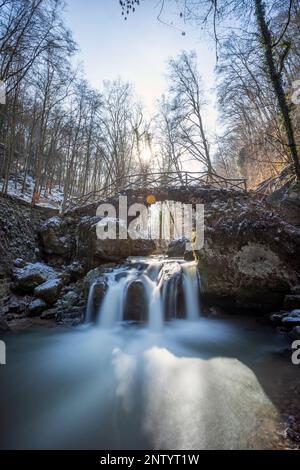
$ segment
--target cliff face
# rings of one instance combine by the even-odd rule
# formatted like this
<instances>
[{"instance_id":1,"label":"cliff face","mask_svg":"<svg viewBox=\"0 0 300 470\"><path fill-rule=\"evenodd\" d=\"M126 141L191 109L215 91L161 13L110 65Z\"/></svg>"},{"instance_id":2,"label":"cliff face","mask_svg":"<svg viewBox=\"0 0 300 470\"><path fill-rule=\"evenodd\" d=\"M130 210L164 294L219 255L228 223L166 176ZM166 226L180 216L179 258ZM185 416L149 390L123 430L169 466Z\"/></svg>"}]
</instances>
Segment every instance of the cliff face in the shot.
<instances>
[{"instance_id":1,"label":"cliff face","mask_svg":"<svg viewBox=\"0 0 300 470\"><path fill-rule=\"evenodd\" d=\"M216 201L206 207L206 226L204 246L200 253L199 266L202 282L202 295L206 301L238 308L253 310L269 311L281 305L284 297L297 282L300 271L300 229L284 221L270 206L255 199L249 199L239 200L234 198L224 202Z\"/></svg>"},{"instance_id":2,"label":"cliff face","mask_svg":"<svg viewBox=\"0 0 300 470\"><path fill-rule=\"evenodd\" d=\"M0 239L1 261L1 270L11 265L11 261L18 257L21 257L29 261L34 258L36 249L38 246L38 233L42 223L50 217L57 213L56 209L42 208L44 207L32 206L27 202L8 196L0 196Z\"/></svg>"},{"instance_id":3,"label":"cliff face","mask_svg":"<svg viewBox=\"0 0 300 470\"><path fill-rule=\"evenodd\" d=\"M295 177L293 165L289 165L283 169L283 171L275 178L271 178L263 182L258 186L257 190L265 195L266 201L271 205L276 208L285 220L294 225L300 227L300 184Z\"/></svg>"},{"instance_id":4,"label":"cliff face","mask_svg":"<svg viewBox=\"0 0 300 470\"><path fill-rule=\"evenodd\" d=\"M13 261L17 258L21 258L27 261L33 261L37 259L39 255L38 245L39 231L42 223L48 218L56 212L52 210L39 207L32 207L30 204L12 197L7 196L5 197L0 197L0 257L1 261L0 268L0 307L9 293L10 274Z\"/></svg>"}]
</instances>

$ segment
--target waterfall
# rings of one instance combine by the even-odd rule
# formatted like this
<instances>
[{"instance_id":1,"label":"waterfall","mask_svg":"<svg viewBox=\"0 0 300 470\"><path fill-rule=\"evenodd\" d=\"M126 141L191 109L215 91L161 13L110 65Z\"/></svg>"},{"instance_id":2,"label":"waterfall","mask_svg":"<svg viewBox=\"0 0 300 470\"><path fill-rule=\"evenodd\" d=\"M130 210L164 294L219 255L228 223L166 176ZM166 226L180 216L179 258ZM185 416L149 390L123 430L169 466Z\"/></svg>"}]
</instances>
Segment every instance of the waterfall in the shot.
<instances>
[{"instance_id":1,"label":"waterfall","mask_svg":"<svg viewBox=\"0 0 300 470\"><path fill-rule=\"evenodd\" d=\"M164 317L163 308L160 290L160 284L157 284L157 279L154 281L145 276L143 278L146 289L149 307L149 326L152 331L157 332L162 330L163 326Z\"/></svg>"},{"instance_id":2,"label":"waterfall","mask_svg":"<svg viewBox=\"0 0 300 470\"><path fill-rule=\"evenodd\" d=\"M179 293L181 288L183 269L182 271L182 266L183 262L173 261L173 260L169 262L164 264L160 272L161 284L162 299L164 311L164 315L165 319L173 319L178 317L178 313Z\"/></svg>"},{"instance_id":3,"label":"waterfall","mask_svg":"<svg viewBox=\"0 0 300 470\"><path fill-rule=\"evenodd\" d=\"M99 321L101 326L107 328L113 327L117 323L122 321L123 317L123 311L125 294L128 283L128 279L125 277L121 277L120 279L116 278L108 280L108 290L105 296L99 312Z\"/></svg>"},{"instance_id":4,"label":"waterfall","mask_svg":"<svg viewBox=\"0 0 300 470\"><path fill-rule=\"evenodd\" d=\"M195 262L191 262L183 265L183 276L184 294L186 313L188 320L195 320L199 317L200 313L200 304L199 299L200 285L198 275L197 267Z\"/></svg>"},{"instance_id":5,"label":"waterfall","mask_svg":"<svg viewBox=\"0 0 300 470\"><path fill-rule=\"evenodd\" d=\"M93 282L90 288L89 292L87 305L85 319L85 323L89 323L93 321L94 313L94 300L95 282Z\"/></svg>"},{"instance_id":6,"label":"waterfall","mask_svg":"<svg viewBox=\"0 0 300 470\"><path fill-rule=\"evenodd\" d=\"M200 309L199 292L200 286L196 262L187 262L182 259L172 259L161 257L149 257L147 258L130 258L122 265L105 274L107 287L104 297L98 308L97 323L104 328L110 328L123 321L147 322L151 331L158 332L162 330L164 321L179 318L186 318L194 321L200 316ZM95 283L90 288L86 317L86 321L91 321L94 317L95 302L94 297Z\"/></svg>"}]
</instances>

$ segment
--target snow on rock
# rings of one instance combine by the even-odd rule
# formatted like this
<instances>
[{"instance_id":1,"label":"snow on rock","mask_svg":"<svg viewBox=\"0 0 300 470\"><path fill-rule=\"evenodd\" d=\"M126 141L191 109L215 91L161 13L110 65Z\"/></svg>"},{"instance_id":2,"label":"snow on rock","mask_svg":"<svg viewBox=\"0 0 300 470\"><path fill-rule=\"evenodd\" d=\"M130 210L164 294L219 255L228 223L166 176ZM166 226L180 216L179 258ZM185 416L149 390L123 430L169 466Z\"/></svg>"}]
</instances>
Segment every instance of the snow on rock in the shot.
<instances>
[{"instance_id":1,"label":"snow on rock","mask_svg":"<svg viewBox=\"0 0 300 470\"><path fill-rule=\"evenodd\" d=\"M291 325L300 326L300 316L287 316L282 319L282 323L285 325L286 324Z\"/></svg>"},{"instance_id":2,"label":"snow on rock","mask_svg":"<svg viewBox=\"0 0 300 470\"><path fill-rule=\"evenodd\" d=\"M42 299L46 302L51 305L55 303L58 299L63 285L62 281L59 279L52 279L48 281L39 286L34 289L34 295Z\"/></svg>"},{"instance_id":3,"label":"snow on rock","mask_svg":"<svg viewBox=\"0 0 300 470\"><path fill-rule=\"evenodd\" d=\"M26 264L24 268L19 268L15 267L13 270L13 277L16 283L16 287L22 290L30 292L35 288L40 285L51 279L54 279L57 275L54 269L47 265L38 261L37 263L30 263Z\"/></svg>"},{"instance_id":4,"label":"snow on rock","mask_svg":"<svg viewBox=\"0 0 300 470\"><path fill-rule=\"evenodd\" d=\"M300 326L295 326L290 333L290 336L294 339L295 339L299 340L300 338Z\"/></svg>"},{"instance_id":5,"label":"snow on rock","mask_svg":"<svg viewBox=\"0 0 300 470\"><path fill-rule=\"evenodd\" d=\"M45 222L42 226L40 230L40 234L44 253L48 255L55 255L69 257L71 250L71 244L70 235L68 234L68 230L62 222L62 219L59 217L52 217Z\"/></svg>"},{"instance_id":6,"label":"snow on rock","mask_svg":"<svg viewBox=\"0 0 300 470\"><path fill-rule=\"evenodd\" d=\"M32 317L40 316L41 313L47 309L47 305L45 301L41 299L36 299L30 303L28 307L27 316Z\"/></svg>"}]
</instances>

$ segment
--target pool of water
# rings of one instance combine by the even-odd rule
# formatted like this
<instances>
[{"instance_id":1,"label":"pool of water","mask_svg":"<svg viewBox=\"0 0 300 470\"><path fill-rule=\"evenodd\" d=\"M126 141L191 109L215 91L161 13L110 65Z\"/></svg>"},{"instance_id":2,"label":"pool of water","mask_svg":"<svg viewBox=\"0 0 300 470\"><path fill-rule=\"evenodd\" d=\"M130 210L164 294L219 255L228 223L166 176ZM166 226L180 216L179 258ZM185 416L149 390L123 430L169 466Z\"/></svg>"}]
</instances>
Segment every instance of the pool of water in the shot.
<instances>
[{"instance_id":1,"label":"pool of water","mask_svg":"<svg viewBox=\"0 0 300 470\"><path fill-rule=\"evenodd\" d=\"M166 325L161 333L153 333L148 328L122 324L111 331L85 325L76 329L65 331L54 329L23 333L7 337L7 366L0 366L0 391L1 430L0 448L5 449L201 449L256 449L277 447L281 418L280 400L283 392L281 388L292 382L299 373L279 353L285 345L285 338L267 327L245 319L216 320L201 317L198 321L177 320Z\"/></svg>"}]
</instances>

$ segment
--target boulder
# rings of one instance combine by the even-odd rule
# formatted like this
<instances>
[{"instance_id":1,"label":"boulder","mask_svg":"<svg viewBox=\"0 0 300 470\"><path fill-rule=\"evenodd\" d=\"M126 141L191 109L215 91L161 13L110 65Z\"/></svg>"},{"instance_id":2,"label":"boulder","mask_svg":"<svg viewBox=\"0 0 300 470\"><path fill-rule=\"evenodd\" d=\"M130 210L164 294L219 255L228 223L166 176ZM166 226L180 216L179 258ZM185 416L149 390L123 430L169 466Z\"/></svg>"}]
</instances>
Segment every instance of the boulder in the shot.
<instances>
[{"instance_id":1,"label":"boulder","mask_svg":"<svg viewBox=\"0 0 300 470\"><path fill-rule=\"evenodd\" d=\"M75 261L67 267L67 272L70 276L71 281L76 281L82 278L86 272L83 266L80 262L76 261Z\"/></svg>"},{"instance_id":2,"label":"boulder","mask_svg":"<svg viewBox=\"0 0 300 470\"><path fill-rule=\"evenodd\" d=\"M93 284L99 284L103 283L103 289L105 285L105 290L107 286L105 275L105 273L113 272L112 271L114 267L115 269L116 265L115 263L109 263L107 264L100 266L102 267L95 268L88 272L82 282L78 281L80 282L80 289L82 293L83 297L83 298L87 300L89 295L90 289Z\"/></svg>"},{"instance_id":3,"label":"boulder","mask_svg":"<svg viewBox=\"0 0 300 470\"><path fill-rule=\"evenodd\" d=\"M287 316L282 319L282 324L285 326L296 326L300 325L300 317L297 317Z\"/></svg>"},{"instance_id":4,"label":"boulder","mask_svg":"<svg viewBox=\"0 0 300 470\"><path fill-rule=\"evenodd\" d=\"M58 300L61 290L63 286L62 281L59 279L53 279L35 288L34 293L35 296L40 298L44 300L48 304L52 305L53 304Z\"/></svg>"},{"instance_id":5,"label":"boulder","mask_svg":"<svg viewBox=\"0 0 300 470\"><path fill-rule=\"evenodd\" d=\"M44 311L41 315L40 318L43 320L52 320L56 319L56 318L58 311L56 308L52 308L54 309L49 309Z\"/></svg>"},{"instance_id":6,"label":"boulder","mask_svg":"<svg viewBox=\"0 0 300 470\"><path fill-rule=\"evenodd\" d=\"M168 248L166 254L170 257L183 257L186 251L186 243L187 241L185 237L179 239L173 240L169 243Z\"/></svg>"},{"instance_id":7,"label":"boulder","mask_svg":"<svg viewBox=\"0 0 300 470\"><path fill-rule=\"evenodd\" d=\"M17 288L27 292L31 292L38 286L44 283L50 279L53 279L56 275L54 269L50 267L43 263L29 263L23 268L13 268L13 276Z\"/></svg>"},{"instance_id":8,"label":"boulder","mask_svg":"<svg viewBox=\"0 0 300 470\"><path fill-rule=\"evenodd\" d=\"M243 310L259 310L266 312L281 305L284 296L289 289L289 284L290 280L295 274L281 260L277 253L260 243L248 243L236 251L231 247L221 247L217 245L211 246L208 238L204 250L200 252L200 259L199 263L200 269L202 293L203 297L211 297L216 299L218 304L218 299L224 300L224 307L228 301L227 306ZM285 303L284 308L290 309Z\"/></svg>"},{"instance_id":9,"label":"boulder","mask_svg":"<svg viewBox=\"0 0 300 470\"><path fill-rule=\"evenodd\" d=\"M84 316L84 308L75 306L70 309L66 310L63 310L59 309L57 313L56 319L58 323L64 324L68 324L73 323L73 320L78 320L78 322L81 322ZM76 324L78 324L77 321Z\"/></svg>"},{"instance_id":10,"label":"boulder","mask_svg":"<svg viewBox=\"0 0 300 470\"><path fill-rule=\"evenodd\" d=\"M9 313L14 313L19 314L23 313L26 309L26 302L23 300L18 299L14 299L9 303L7 308Z\"/></svg>"},{"instance_id":11,"label":"boulder","mask_svg":"<svg viewBox=\"0 0 300 470\"><path fill-rule=\"evenodd\" d=\"M85 318L89 321L95 321L101 304L103 300L107 290L108 285L105 279L99 279L94 282L90 288L88 296L88 301L85 305Z\"/></svg>"},{"instance_id":12,"label":"boulder","mask_svg":"<svg viewBox=\"0 0 300 470\"><path fill-rule=\"evenodd\" d=\"M300 230L287 223L263 203L245 195L244 199L240 196L223 202L218 200L205 206L205 229L204 244L199 253L199 270L201 278L201 292L204 303L227 308L233 311L245 311L249 313L259 313L264 314L275 309L282 307L283 299L290 291L290 286L297 284L298 274L300 270ZM284 309L289 310L298 306L284 304Z\"/></svg>"},{"instance_id":13,"label":"boulder","mask_svg":"<svg viewBox=\"0 0 300 470\"><path fill-rule=\"evenodd\" d=\"M9 313L9 306L7 305L4 306L3 304L1 307L0 305L0 317L6 315L10 314Z\"/></svg>"},{"instance_id":14,"label":"boulder","mask_svg":"<svg viewBox=\"0 0 300 470\"><path fill-rule=\"evenodd\" d=\"M219 319L224 317L224 312L221 308L217 307L209 307L208 309L204 309L204 314L209 318L215 319Z\"/></svg>"},{"instance_id":15,"label":"boulder","mask_svg":"<svg viewBox=\"0 0 300 470\"><path fill-rule=\"evenodd\" d=\"M288 310L299 309L300 309L300 295L286 295L284 299L284 308Z\"/></svg>"},{"instance_id":16,"label":"boulder","mask_svg":"<svg viewBox=\"0 0 300 470\"><path fill-rule=\"evenodd\" d=\"M97 224L102 222L100 217L83 217L79 222L76 233L76 251L79 259L87 269L90 269L106 262L119 262L124 260L130 256L146 256L152 254L156 248L154 241L141 239L133 240L128 236L128 239L124 240L116 239L99 239L97 236ZM116 224L118 225L119 221L115 219Z\"/></svg>"},{"instance_id":17,"label":"boulder","mask_svg":"<svg viewBox=\"0 0 300 470\"><path fill-rule=\"evenodd\" d=\"M48 255L54 255L69 258L71 254L71 235L68 231L67 227L64 220L57 216L49 219L43 224L40 230L40 236L42 244L43 252Z\"/></svg>"},{"instance_id":18,"label":"boulder","mask_svg":"<svg viewBox=\"0 0 300 470\"><path fill-rule=\"evenodd\" d=\"M70 285L71 279L71 275L67 272L65 271L57 275L57 278L61 280L64 285L67 286L69 283Z\"/></svg>"},{"instance_id":19,"label":"boulder","mask_svg":"<svg viewBox=\"0 0 300 470\"><path fill-rule=\"evenodd\" d=\"M61 298L60 303L64 308L66 308L70 306L74 306L77 305L80 300L80 298L78 294L72 290L71 290L68 292Z\"/></svg>"},{"instance_id":20,"label":"boulder","mask_svg":"<svg viewBox=\"0 0 300 470\"><path fill-rule=\"evenodd\" d=\"M124 260L130 256L145 256L149 255L155 251L155 245L153 241L145 240L108 240L99 240L95 240L93 253L94 263L110 261L118 262Z\"/></svg>"},{"instance_id":21,"label":"boulder","mask_svg":"<svg viewBox=\"0 0 300 470\"><path fill-rule=\"evenodd\" d=\"M292 338L292 339L296 340L300 340L300 326L297 326L293 327L293 328L290 333L289 333Z\"/></svg>"},{"instance_id":22,"label":"boulder","mask_svg":"<svg viewBox=\"0 0 300 470\"><path fill-rule=\"evenodd\" d=\"M135 280L128 286L126 298L125 302L124 315L124 320L127 321L146 322L148 318L148 306L147 297L143 283L139 280Z\"/></svg>"},{"instance_id":23,"label":"boulder","mask_svg":"<svg viewBox=\"0 0 300 470\"><path fill-rule=\"evenodd\" d=\"M8 324L5 320L0 318L0 332L6 332L10 331L9 325Z\"/></svg>"},{"instance_id":24,"label":"boulder","mask_svg":"<svg viewBox=\"0 0 300 470\"><path fill-rule=\"evenodd\" d=\"M300 326L300 310L296 309L291 312L286 316L282 319L282 324L285 326Z\"/></svg>"},{"instance_id":25,"label":"boulder","mask_svg":"<svg viewBox=\"0 0 300 470\"><path fill-rule=\"evenodd\" d=\"M25 267L27 263L23 259L19 258L17 258L14 262L14 266L18 268L23 268Z\"/></svg>"},{"instance_id":26,"label":"boulder","mask_svg":"<svg viewBox=\"0 0 300 470\"><path fill-rule=\"evenodd\" d=\"M36 299L30 303L28 307L27 316L31 317L35 317L40 316L40 315L43 311L47 309L47 305L45 301L41 299Z\"/></svg>"},{"instance_id":27,"label":"boulder","mask_svg":"<svg viewBox=\"0 0 300 470\"><path fill-rule=\"evenodd\" d=\"M93 291L94 289L93 296L93 301L94 309L97 311L99 308L107 291L107 283L108 282L99 280L94 284Z\"/></svg>"},{"instance_id":28,"label":"boulder","mask_svg":"<svg viewBox=\"0 0 300 470\"><path fill-rule=\"evenodd\" d=\"M300 226L300 186L299 182L295 181L289 181L278 189L273 192L268 196L267 201L279 209L285 219L290 223L297 226ZM291 177L293 174L291 172Z\"/></svg>"},{"instance_id":29,"label":"boulder","mask_svg":"<svg viewBox=\"0 0 300 470\"><path fill-rule=\"evenodd\" d=\"M180 263L174 261L174 262L165 263L162 267L160 274L159 280L161 287L161 294L165 308L165 319L170 319L182 317L185 311L184 306L183 288L182 287L183 275L182 268Z\"/></svg>"}]
</instances>

